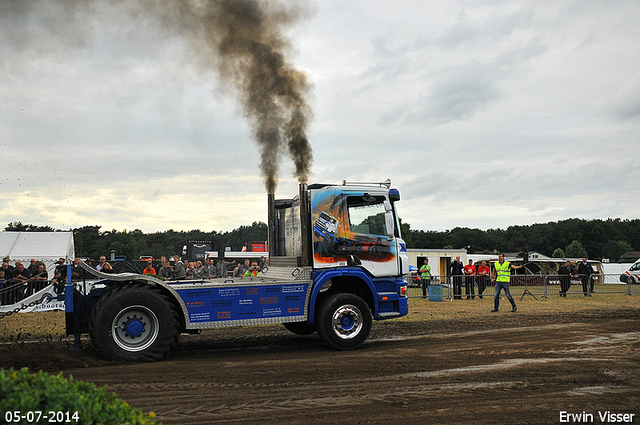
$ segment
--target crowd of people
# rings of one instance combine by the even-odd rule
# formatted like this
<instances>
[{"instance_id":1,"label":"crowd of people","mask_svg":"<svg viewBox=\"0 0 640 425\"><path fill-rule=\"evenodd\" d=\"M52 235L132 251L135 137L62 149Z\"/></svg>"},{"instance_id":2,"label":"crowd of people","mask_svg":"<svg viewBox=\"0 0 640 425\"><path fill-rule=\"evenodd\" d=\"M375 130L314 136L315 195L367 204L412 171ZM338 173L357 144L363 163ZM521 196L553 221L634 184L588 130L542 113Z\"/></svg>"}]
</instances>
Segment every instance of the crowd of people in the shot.
<instances>
[{"instance_id":1,"label":"crowd of people","mask_svg":"<svg viewBox=\"0 0 640 425\"><path fill-rule=\"evenodd\" d=\"M517 312L517 306L510 292L511 269L521 269L525 266L512 264L505 260L504 254L499 254L498 260L490 266L486 261L482 261L480 266L475 266L470 258L465 266L458 255L450 264L447 276L451 278L451 284L454 300L463 299L463 286L466 299L475 299L476 295L475 288L479 289L477 295L482 300L484 291L491 284L495 285L494 304L493 312L497 312L499 308L500 295L503 290L512 307L512 312ZM582 292L585 297L591 297L594 291L594 277L597 273L585 256L575 269L569 260L558 267L558 273L560 284L560 297L566 297L571 285L571 277L578 277L582 284ZM424 263L418 270L417 275L420 279L423 299L427 297L427 289L433 278L428 259L424 259Z\"/></svg>"},{"instance_id":2,"label":"crowd of people","mask_svg":"<svg viewBox=\"0 0 640 425\"><path fill-rule=\"evenodd\" d=\"M177 256L173 256L173 262L164 257L161 257L159 270L156 271L151 261L149 261L142 274L153 274L158 276L167 281L174 280L195 279L199 278L206 279L234 277L256 277L268 264L268 259L263 256L259 261L246 259L242 262L234 260L229 261L225 260L215 260L211 258L207 258L204 262L200 261L190 262L187 260L182 260Z\"/></svg>"},{"instance_id":3,"label":"crowd of people","mask_svg":"<svg viewBox=\"0 0 640 425\"><path fill-rule=\"evenodd\" d=\"M68 268L65 258L60 258L57 262L51 279L44 263L35 259L31 259L27 267L18 259L12 265L9 257L5 257L0 268L0 305L14 304L39 291L48 285L53 283L57 293L61 293L67 280ZM142 273L155 275L167 281L202 278L206 279L236 277L256 277L268 264L268 258L262 257L258 260L230 261L208 258L204 261L188 262L175 255L171 261L163 256L157 271L154 267L152 261L148 262ZM102 273L114 273L114 269L103 255L95 265L92 260L87 260L86 264ZM71 281L80 281L88 274L80 265L82 259L76 258L71 267Z\"/></svg>"},{"instance_id":4,"label":"crowd of people","mask_svg":"<svg viewBox=\"0 0 640 425\"><path fill-rule=\"evenodd\" d=\"M44 263L31 258L30 263L27 267L19 260L12 265L9 257L4 257L2 263L0 270L0 305L13 304L20 301L25 297L34 293L45 287L49 282L49 277Z\"/></svg>"}]
</instances>

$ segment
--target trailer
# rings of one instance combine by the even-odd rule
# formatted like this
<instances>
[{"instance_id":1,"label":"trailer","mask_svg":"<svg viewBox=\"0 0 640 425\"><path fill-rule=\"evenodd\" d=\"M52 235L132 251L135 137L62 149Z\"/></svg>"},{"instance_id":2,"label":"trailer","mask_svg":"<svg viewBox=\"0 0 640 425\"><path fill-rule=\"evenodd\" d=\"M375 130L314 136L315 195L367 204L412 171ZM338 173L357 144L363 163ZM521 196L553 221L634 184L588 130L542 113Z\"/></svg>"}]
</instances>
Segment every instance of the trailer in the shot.
<instances>
[{"instance_id":1,"label":"trailer","mask_svg":"<svg viewBox=\"0 0 640 425\"><path fill-rule=\"evenodd\" d=\"M180 280L163 280L156 276L131 273L107 274L98 272L84 263L79 264L90 279L67 283L58 297L65 300L67 335L79 336L87 333L97 352L106 359L125 361L155 361L164 359L172 352L181 333L196 333L208 328L282 323L289 331L302 335L317 333L326 344L338 350L349 350L360 346L368 337L373 321L400 317L409 313L405 279L409 265L405 244L401 237L396 205L401 196L389 180L379 183L301 184L295 198L276 200L273 194L268 194L269 264L253 277ZM316 229L331 216L332 223L322 233Z\"/></svg>"}]
</instances>

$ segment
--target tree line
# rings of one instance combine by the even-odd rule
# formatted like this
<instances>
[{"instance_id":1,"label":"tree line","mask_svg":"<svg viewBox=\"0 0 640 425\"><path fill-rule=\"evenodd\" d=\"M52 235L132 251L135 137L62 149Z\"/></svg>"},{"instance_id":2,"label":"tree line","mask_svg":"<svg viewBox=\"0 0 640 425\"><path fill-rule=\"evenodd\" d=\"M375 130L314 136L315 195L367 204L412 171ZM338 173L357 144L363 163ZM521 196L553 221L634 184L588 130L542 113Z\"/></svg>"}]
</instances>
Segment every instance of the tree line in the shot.
<instances>
[{"instance_id":1,"label":"tree line","mask_svg":"<svg viewBox=\"0 0 640 425\"><path fill-rule=\"evenodd\" d=\"M431 248L466 248L473 253L492 253L496 251L509 252L536 251L550 257L587 257L600 260L606 258L615 262L626 252L640 250L640 219L627 220L617 219L600 219L588 220L573 218L560 221L529 225L511 226L506 229L492 229L484 230L459 227L441 232L410 229L408 224L402 224L402 234L406 240L408 247Z\"/></svg>"},{"instance_id":2,"label":"tree line","mask_svg":"<svg viewBox=\"0 0 640 425\"><path fill-rule=\"evenodd\" d=\"M87 226L66 230L73 232L75 252L78 257L98 259L102 255L109 257L112 250L119 256L124 256L128 259L137 259L143 255L148 255L158 258L162 256L180 255L184 244L189 241L204 241L213 243L214 250L220 250L230 246L233 251L239 251L246 241L265 241L267 237L267 225L262 222L255 222L250 225L244 225L229 232L205 232L200 230L180 231L169 230L161 232L145 233L138 229L132 231L124 230L109 230L101 231L101 226ZM46 226L24 225L20 222L13 222L5 227L5 231L45 231L49 232L59 230Z\"/></svg>"},{"instance_id":3,"label":"tree line","mask_svg":"<svg viewBox=\"0 0 640 425\"><path fill-rule=\"evenodd\" d=\"M626 220L619 219L591 220L573 218L561 221L519 226L511 226L505 229L483 229L460 227L445 231L413 230L408 223L401 223L402 235L409 248L442 249L455 249L466 248L468 252L479 253L536 251L548 256L563 257L579 257L586 256L592 259L609 259L616 262L624 252L640 251L640 219ZM163 255L181 254L182 246L188 241L212 241L215 251L229 247L235 251L240 250L246 241L265 241L267 237L267 225L262 222L255 222L248 226L242 226L229 232L206 232L198 230L180 231L168 230L163 232L145 233L140 230L101 230L101 226L86 226L73 229L76 256L98 259L102 255L108 256L112 249L119 255L135 259L142 255L150 255L158 258ZM8 231L57 231L51 227L12 222L4 228Z\"/></svg>"}]
</instances>

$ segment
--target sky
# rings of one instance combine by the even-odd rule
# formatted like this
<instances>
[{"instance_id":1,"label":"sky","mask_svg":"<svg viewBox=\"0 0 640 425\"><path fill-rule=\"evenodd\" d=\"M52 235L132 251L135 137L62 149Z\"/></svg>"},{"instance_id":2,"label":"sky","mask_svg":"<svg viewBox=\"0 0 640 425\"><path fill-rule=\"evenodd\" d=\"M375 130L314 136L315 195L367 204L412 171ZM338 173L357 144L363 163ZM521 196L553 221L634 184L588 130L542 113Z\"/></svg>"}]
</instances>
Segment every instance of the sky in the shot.
<instances>
[{"instance_id":1,"label":"sky","mask_svg":"<svg viewBox=\"0 0 640 425\"><path fill-rule=\"evenodd\" d=\"M389 178L402 196L397 208L403 221L415 229L441 231L458 227L488 229L569 219L639 218L640 142L640 4L637 0L476 1L468 0L398 1L324 0L294 2L305 11L286 30L289 63L306 75L312 87L308 103L314 114L307 133L314 153L309 182L380 181ZM96 0L90 11L69 0L0 0L0 229L12 221L64 229L98 225L104 230L182 230L225 231L267 219L265 186L260 170L260 152L235 92L200 54L206 48L135 8L136 1ZM285 155L281 157L276 198L290 198L298 192L292 161Z\"/></svg>"}]
</instances>

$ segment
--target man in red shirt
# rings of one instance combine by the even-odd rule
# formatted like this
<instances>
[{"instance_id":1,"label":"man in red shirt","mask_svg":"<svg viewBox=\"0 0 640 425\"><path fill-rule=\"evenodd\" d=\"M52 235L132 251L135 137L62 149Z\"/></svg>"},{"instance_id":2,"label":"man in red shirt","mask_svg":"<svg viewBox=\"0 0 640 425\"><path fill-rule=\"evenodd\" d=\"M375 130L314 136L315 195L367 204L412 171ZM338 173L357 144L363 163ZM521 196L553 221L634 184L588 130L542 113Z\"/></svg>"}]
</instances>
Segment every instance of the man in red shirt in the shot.
<instances>
[{"instance_id":1,"label":"man in red shirt","mask_svg":"<svg viewBox=\"0 0 640 425\"><path fill-rule=\"evenodd\" d=\"M156 271L153 266L151 261L149 261L146 268L144 269L143 274L151 274L155 275L157 274Z\"/></svg>"},{"instance_id":2,"label":"man in red shirt","mask_svg":"<svg viewBox=\"0 0 640 425\"><path fill-rule=\"evenodd\" d=\"M483 299L483 295L482 295L488 284L491 273L491 269L486 263L486 261L482 261L481 265L477 268L477 279L479 299Z\"/></svg>"},{"instance_id":3,"label":"man in red shirt","mask_svg":"<svg viewBox=\"0 0 640 425\"><path fill-rule=\"evenodd\" d=\"M473 260L469 260L468 264L464 266L465 282L465 287L467 299L475 299L475 284L476 266L473 265Z\"/></svg>"}]
</instances>

